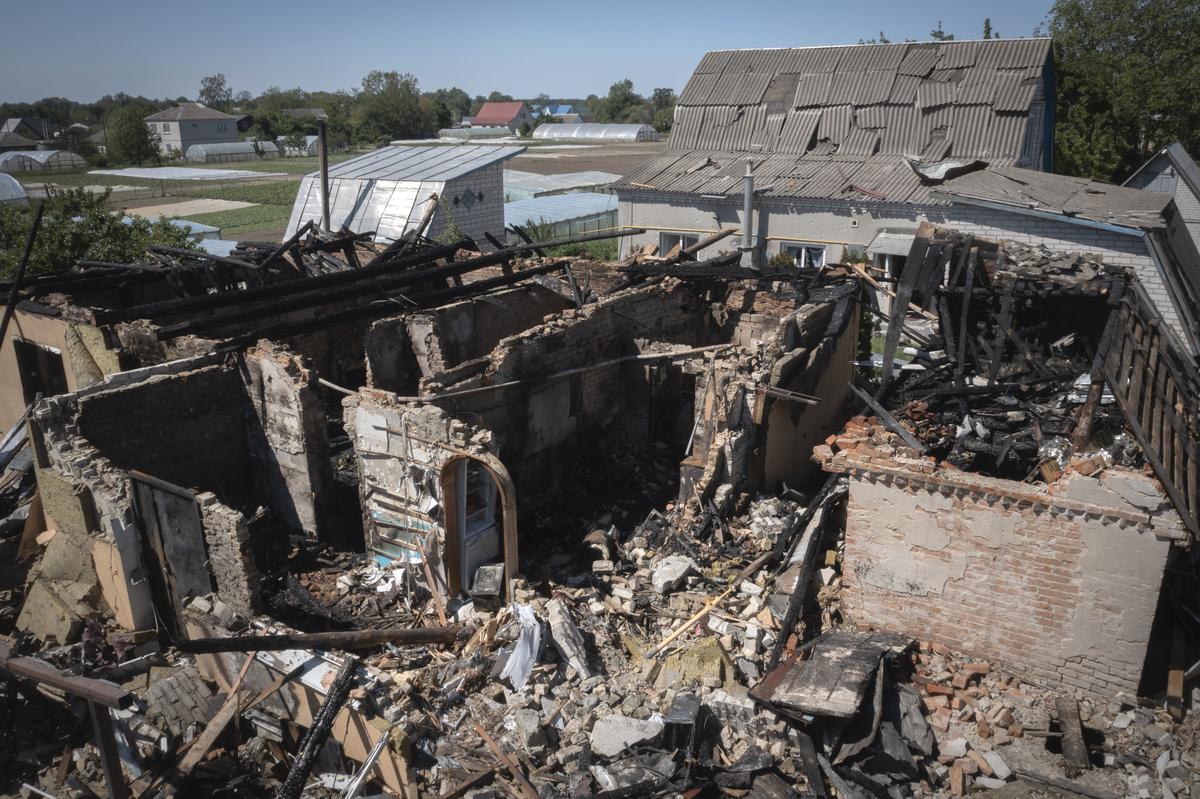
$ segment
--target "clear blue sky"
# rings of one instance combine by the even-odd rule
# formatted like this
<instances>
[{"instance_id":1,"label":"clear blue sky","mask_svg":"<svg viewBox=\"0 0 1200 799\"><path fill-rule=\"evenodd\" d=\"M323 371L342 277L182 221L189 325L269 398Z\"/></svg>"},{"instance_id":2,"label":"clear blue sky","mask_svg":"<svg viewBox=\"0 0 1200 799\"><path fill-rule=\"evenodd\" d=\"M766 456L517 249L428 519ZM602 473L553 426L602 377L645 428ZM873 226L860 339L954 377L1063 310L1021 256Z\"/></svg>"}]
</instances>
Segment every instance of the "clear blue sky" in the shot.
<instances>
[{"instance_id":1,"label":"clear blue sky","mask_svg":"<svg viewBox=\"0 0 1200 799\"><path fill-rule=\"evenodd\" d=\"M223 71L233 90L258 93L271 85L329 90L354 88L371 68L414 73L424 90L457 85L473 95L498 90L515 96L604 94L612 82L629 76L643 95L662 85L680 90L703 53L712 49L849 44L884 33L892 40L925 39L938 21L959 38L979 38L985 16L1003 37L1029 36L1045 15L1052 0L937 0L841 2L766 0L668 2L615 0L450 0L378 0L265 2L261 0L118 0L112 3L78 0L4 3L5 43L0 49L0 101L27 101L54 95L87 102L118 91L155 97L196 96L201 76Z\"/></svg>"}]
</instances>

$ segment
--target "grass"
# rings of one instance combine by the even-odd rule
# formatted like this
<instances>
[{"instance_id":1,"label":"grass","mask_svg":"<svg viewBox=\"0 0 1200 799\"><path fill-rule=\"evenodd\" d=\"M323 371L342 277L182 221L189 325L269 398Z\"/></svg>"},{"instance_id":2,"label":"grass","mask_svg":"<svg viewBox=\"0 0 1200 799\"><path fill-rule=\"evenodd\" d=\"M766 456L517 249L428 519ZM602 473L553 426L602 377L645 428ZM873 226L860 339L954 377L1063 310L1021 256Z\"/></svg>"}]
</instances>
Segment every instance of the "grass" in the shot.
<instances>
[{"instance_id":1,"label":"grass","mask_svg":"<svg viewBox=\"0 0 1200 799\"><path fill-rule=\"evenodd\" d=\"M237 240L246 233L265 230L281 230L286 227L293 207L289 205L256 205L238 209L208 213L187 215L187 220L214 226L221 228L221 238Z\"/></svg>"},{"instance_id":2,"label":"grass","mask_svg":"<svg viewBox=\"0 0 1200 799\"><path fill-rule=\"evenodd\" d=\"M281 181L239 184L235 183L226 183L222 185L205 189L202 193L203 198L247 202L266 205L278 205L292 207L300 185L300 180Z\"/></svg>"}]
</instances>

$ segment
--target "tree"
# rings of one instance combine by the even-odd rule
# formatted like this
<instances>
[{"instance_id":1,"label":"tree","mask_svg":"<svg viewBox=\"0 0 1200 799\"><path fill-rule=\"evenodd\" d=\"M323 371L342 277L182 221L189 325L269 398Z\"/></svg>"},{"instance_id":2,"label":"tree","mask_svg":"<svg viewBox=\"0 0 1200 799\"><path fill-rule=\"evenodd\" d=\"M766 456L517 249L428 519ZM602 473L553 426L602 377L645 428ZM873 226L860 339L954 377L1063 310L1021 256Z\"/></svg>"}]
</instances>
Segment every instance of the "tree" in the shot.
<instances>
[{"instance_id":1,"label":"tree","mask_svg":"<svg viewBox=\"0 0 1200 799\"><path fill-rule=\"evenodd\" d=\"M993 30L990 18L985 18L983 25L983 33L982 37L984 40L988 40L1001 38L999 34Z\"/></svg>"},{"instance_id":2,"label":"tree","mask_svg":"<svg viewBox=\"0 0 1200 799\"><path fill-rule=\"evenodd\" d=\"M930 32L930 39L938 41L951 41L955 39L954 33L949 34L943 31L943 24L941 20L939 20L936 28Z\"/></svg>"},{"instance_id":3,"label":"tree","mask_svg":"<svg viewBox=\"0 0 1200 799\"><path fill-rule=\"evenodd\" d=\"M152 132L144 121L142 111L136 106L128 106L111 111L106 123L107 135L107 151L112 160L119 163L132 163L138 165L148 161L158 162L160 155L158 136Z\"/></svg>"},{"instance_id":4,"label":"tree","mask_svg":"<svg viewBox=\"0 0 1200 799\"><path fill-rule=\"evenodd\" d=\"M673 90L669 88L657 88L652 91L651 101L654 111L656 112L666 109L673 109L676 103L677 98Z\"/></svg>"},{"instance_id":5,"label":"tree","mask_svg":"<svg viewBox=\"0 0 1200 799\"><path fill-rule=\"evenodd\" d=\"M656 131L660 133L667 133L672 129L674 109L663 108L655 112L652 124Z\"/></svg>"},{"instance_id":6,"label":"tree","mask_svg":"<svg viewBox=\"0 0 1200 799\"><path fill-rule=\"evenodd\" d=\"M1049 15L1049 32L1053 35L1057 77L1056 170L1088 178L1119 182L1161 148L1177 140L1192 152L1200 152L1200 105L1195 98L1195 86L1200 84L1200 60L1194 56L1200 42L1200 19L1195 0L1056 0Z\"/></svg>"},{"instance_id":7,"label":"tree","mask_svg":"<svg viewBox=\"0 0 1200 799\"><path fill-rule=\"evenodd\" d=\"M200 102L214 109L227 110L232 98L232 90L228 87L225 75L221 73L202 77L199 96Z\"/></svg>"},{"instance_id":8,"label":"tree","mask_svg":"<svg viewBox=\"0 0 1200 799\"><path fill-rule=\"evenodd\" d=\"M644 99L633 90L633 83L629 78L612 84L610 88L608 95L598 103L599 107L593 107L598 121L611 123L646 122L649 115L646 111Z\"/></svg>"},{"instance_id":9,"label":"tree","mask_svg":"<svg viewBox=\"0 0 1200 799\"><path fill-rule=\"evenodd\" d=\"M53 191L45 202L44 217L30 257L27 274L31 276L73 269L79 260L93 260L127 264L142 258L149 244L196 249L190 235L185 229L172 225L165 217L154 224L140 217L132 217L129 223L123 222L123 212L112 212L107 206L109 192L92 193L81 188L63 192ZM34 216L34 208L0 203L0 280L10 280L13 276L27 240Z\"/></svg>"},{"instance_id":10,"label":"tree","mask_svg":"<svg viewBox=\"0 0 1200 799\"><path fill-rule=\"evenodd\" d=\"M364 77L355 112L355 125L361 139L373 141L388 138L413 136L428 132L432 125L422 112L417 80L414 76L393 71L386 72L375 70Z\"/></svg>"}]
</instances>

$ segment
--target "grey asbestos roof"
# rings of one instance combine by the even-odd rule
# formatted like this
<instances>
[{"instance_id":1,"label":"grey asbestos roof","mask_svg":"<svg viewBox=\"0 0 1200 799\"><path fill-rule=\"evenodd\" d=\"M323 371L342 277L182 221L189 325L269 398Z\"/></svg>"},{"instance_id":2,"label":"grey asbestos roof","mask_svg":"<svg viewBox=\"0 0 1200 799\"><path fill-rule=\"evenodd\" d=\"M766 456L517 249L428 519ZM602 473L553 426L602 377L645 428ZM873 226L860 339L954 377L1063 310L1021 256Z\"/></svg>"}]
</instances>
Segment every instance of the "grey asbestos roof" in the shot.
<instances>
[{"instance_id":1,"label":"grey asbestos roof","mask_svg":"<svg viewBox=\"0 0 1200 799\"><path fill-rule=\"evenodd\" d=\"M329 168L330 179L392 180L397 181L446 181L460 177L490 165L516 156L525 151L523 146L464 145L460 146L387 146Z\"/></svg>"},{"instance_id":2,"label":"grey asbestos roof","mask_svg":"<svg viewBox=\"0 0 1200 799\"><path fill-rule=\"evenodd\" d=\"M1140 167L1124 182L1124 186L1144 187L1147 168L1159 158L1166 158L1189 186L1195 195L1200 196L1200 168L1181 143L1175 142L1164 148Z\"/></svg>"},{"instance_id":3,"label":"grey asbestos roof","mask_svg":"<svg viewBox=\"0 0 1200 799\"><path fill-rule=\"evenodd\" d=\"M1079 178L1012 167L992 167L946 181L934 192L958 198L1011 206L1015 209L1049 213L1103 223L1147 230L1166 227L1165 211L1172 200L1170 195L1106 184Z\"/></svg>"},{"instance_id":4,"label":"grey asbestos roof","mask_svg":"<svg viewBox=\"0 0 1200 799\"><path fill-rule=\"evenodd\" d=\"M623 191L655 190L674 193L721 194L736 190L748 156L754 163L757 184L766 196L871 199L893 202L928 202L931 195L902 157L931 162L949 157L986 160L993 164L1014 164L1023 153L1030 113L1051 56L1049 38L707 52L679 97L669 150L647 161L616 186Z\"/></svg>"},{"instance_id":5,"label":"grey asbestos roof","mask_svg":"<svg viewBox=\"0 0 1200 799\"><path fill-rule=\"evenodd\" d=\"M223 120L232 120L238 118L201 104L193 102L185 102L174 107L162 110L144 118L144 121L151 122L159 121L166 122L185 120L218 119Z\"/></svg>"}]
</instances>

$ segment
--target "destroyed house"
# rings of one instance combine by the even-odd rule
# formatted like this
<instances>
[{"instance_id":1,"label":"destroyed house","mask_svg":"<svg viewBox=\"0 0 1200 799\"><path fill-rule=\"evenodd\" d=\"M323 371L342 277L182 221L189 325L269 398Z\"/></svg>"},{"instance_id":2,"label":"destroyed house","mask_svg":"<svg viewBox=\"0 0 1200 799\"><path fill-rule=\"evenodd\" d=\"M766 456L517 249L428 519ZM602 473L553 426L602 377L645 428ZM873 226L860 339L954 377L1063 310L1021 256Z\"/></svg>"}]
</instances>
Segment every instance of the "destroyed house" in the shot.
<instances>
[{"instance_id":1,"label":"destroyed house","mask_svg":"<svg viewBox=\"0 0 1200 799\"><path fill-rule=\"evenodd\" d=\"M1165 324L1133 268L1107 264L1099 257L986 239L926 225L918 235L891 307L893 315L912 301L936 318L933 329L909 323L888 328L882 386L849 425L814 453L827 471L849 475L844 564L850 622L924 637L956 649L1010 664L1039 682L1099 696L1140 690L1151 647L1170 649L1172 572L1184 566L1197 533L1197 401L1200 377L1181 339ZM911 362L893 366L900 341L913 343Z\"/></svg>"},{"instance_id":2,"label":"destroyed house","mask_svg":"<svg viewBox=\"0 0 1200 799\"><path fill-rule=\"evenodd\" d=\"M503 163L524 151L522 146L388 146L329 167L328 208L330 229L372 234L375 241L389 243L416 229L423 227L433 240L455 231L476 240L481 247L492 247L485 234L504 235ZM302 180L285 235L290 237L308 222L322 223L324 209L320 175L314 171Z\"/></svg>"},{"instance_id":3,"label":"destroyed house","mask_svg":"<svg viewBox=\"0 0 1200 799\"><path fill-rule=\"evenodd\" d=\"M707 52L679 97L668 150L647 160L614 186L620 198L620 223L648 230L624 244L630 251L652 243L665 253L677 242L691 243L720 228L749 226L754 260L760 264L778 253L790 254L804 267L839 262L848 254L891 254L886 237L873 246L878 235L901 229L911 237L921 219L941 219L947 202L934 196L913 164L977 161L1048 171L1052 165L1055 95L1050 39L1014 39ZM751 220L744 220L745 192L751 192Z\"/></svg>"},{"instance_id":4,"label":"destroyed house","mask_svg":"<svg viewBox=\"0 0 1200 799\"><path fill-rule=\"evenodd\" d=\"M1178 141L1164 148L1135 171L1122 185L1127 187L1168 194L1173 198L1194 243L1200 248L1200 167Z\"/></svg>"}]
</instances>

